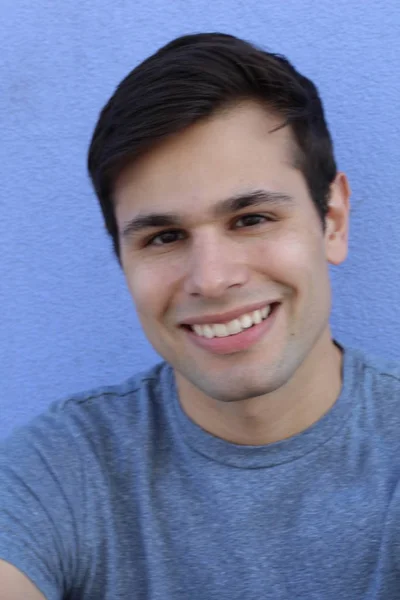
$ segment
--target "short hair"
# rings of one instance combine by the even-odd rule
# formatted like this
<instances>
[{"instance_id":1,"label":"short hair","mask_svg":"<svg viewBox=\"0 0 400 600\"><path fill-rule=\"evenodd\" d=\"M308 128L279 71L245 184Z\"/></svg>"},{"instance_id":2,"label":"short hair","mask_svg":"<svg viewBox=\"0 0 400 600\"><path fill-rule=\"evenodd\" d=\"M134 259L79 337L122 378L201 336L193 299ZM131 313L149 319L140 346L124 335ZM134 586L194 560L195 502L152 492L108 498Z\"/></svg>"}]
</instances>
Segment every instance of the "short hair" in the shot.
<instances>
[{"instance_id":1,"label":"short hair","mask_svg":"<svg viewBox=\"0 0 400 600\"><path fill-rule=\"evenodd\" d=\"M161 48L131 71L119 85L101 112L94 131L88 154L88 170L102 210L107 230L111 237L116 255L120 259L119 238L113 200L113 189L116 178L123 168L154 148L163 140L210 116L219 111L247 99L255 99L284 118L283 124L292 127L296 145L296 165L304 176L309 192L324 225L328 205L330 188L337 171L331 138L317 88L311 80L300 74L284 56L266 51L242 39L224 33L204 33L179 37Z\"/></svg>"}]
</instances>

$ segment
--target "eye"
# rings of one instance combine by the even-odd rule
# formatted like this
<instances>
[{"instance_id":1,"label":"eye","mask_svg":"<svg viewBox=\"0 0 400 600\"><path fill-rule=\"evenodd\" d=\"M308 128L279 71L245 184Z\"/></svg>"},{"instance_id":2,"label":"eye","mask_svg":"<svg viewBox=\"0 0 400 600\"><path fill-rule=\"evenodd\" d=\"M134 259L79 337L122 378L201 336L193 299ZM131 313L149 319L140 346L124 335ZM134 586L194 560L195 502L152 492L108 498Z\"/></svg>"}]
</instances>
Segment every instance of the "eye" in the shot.
<instances>
[{"instance_id":1,"label":"eye","mask_svg":"<svg viewBox=\"0 0 400 600\"><path fill-rule=\"evenodd\" d=\"M247 214L249 215L244 215L239 218L235 221L235 226L239 228L248 227L253 227L264 223L272 220L273 218L258 214Z\"/></svg>"},{"instance_id":2,"label":"eye","mask_svg":"<svg viewBox=\"0 0 400 600\"><path fill-rule=\"evenodd\" d=\"M185 233L180 230L168 230L170 231L165 231L157 234L149 239L145 244L145 246L161 246L173 243L177 241L185 238Z\"/></svg>"}]
</instances>

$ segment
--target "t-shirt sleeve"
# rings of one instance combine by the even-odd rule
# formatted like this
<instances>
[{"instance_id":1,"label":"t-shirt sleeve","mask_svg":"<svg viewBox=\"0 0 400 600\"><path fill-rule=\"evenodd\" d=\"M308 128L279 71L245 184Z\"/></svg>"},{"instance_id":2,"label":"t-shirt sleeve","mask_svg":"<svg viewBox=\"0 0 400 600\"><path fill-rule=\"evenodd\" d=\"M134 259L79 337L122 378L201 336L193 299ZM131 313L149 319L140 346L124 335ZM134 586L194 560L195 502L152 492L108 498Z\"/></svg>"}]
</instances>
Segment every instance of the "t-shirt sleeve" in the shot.
<instances>
[{"instance_id":1,"label":"t-shirt sleeve","mask_svg":"<svg viewBox=\"0 0 400 600\"><path fill-rule=\"evenodd\" d=\"M57 414L50 414L36 418L29 426L15 432L10 438L0 444L0 558L12 564L29 578L48 600L60 600L66 596L73 579L78 533L76 507L79 502L79 469L74 464L73 439Z\"/></svg>"}]
</instances>

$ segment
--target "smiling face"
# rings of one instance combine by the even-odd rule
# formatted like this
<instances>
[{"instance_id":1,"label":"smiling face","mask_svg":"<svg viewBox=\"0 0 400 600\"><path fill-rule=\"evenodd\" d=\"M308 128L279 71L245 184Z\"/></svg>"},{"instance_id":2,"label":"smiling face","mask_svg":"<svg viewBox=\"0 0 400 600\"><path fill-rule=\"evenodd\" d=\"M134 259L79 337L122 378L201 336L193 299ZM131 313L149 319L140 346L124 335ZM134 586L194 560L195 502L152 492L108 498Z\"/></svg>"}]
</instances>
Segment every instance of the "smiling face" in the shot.
<instances>
[{"instance_id":1,"label":"smiling face","mask_svg":"<svg viewBox=\"0 0 400 600\"><path fill-rule=\"evenodd\" d=\"M302 173L292 165L295 144L288 126L273 132L281 120L254 102L248 102L195 125L167 140L120 174L115 190L116 217L120 234L121 262L144 331L153 346L174 368L179 381L214 399L224 401L240 400L273 392L294 378L300 369L312 365L317 370L319 358L332 346L329 328L330 300L328 262L338 264L345 258L347 249L347 187L342 175L334 182L325 232Z\"/></svg>"}]
</instances>

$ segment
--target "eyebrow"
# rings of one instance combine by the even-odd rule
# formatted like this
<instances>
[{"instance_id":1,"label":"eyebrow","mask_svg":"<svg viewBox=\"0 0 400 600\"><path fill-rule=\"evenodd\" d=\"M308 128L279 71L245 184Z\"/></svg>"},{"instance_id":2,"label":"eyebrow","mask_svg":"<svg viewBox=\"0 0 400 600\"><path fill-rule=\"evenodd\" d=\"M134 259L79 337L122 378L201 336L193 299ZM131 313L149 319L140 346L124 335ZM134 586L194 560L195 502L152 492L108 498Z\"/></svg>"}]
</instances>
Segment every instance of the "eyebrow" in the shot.
<instances>
[{"instance_id":1,"label":"eyebrow","mask_svg":"<svg viewBox=\"0 0 400 600\"><path fill-rule=\"evenodd\" d=\"M213 211L215 216L219 217L231 214L247 208L267 205L271 206L293 205L295 201L293 197L284 193L264 190L255 190L253 191L240 194L230 197L219 202L215 205ZM169 227L183 227L183 219L179 214L167 212L165 213L156 213L140 214L123 224L121 234L123 238L128 238L146 229Z\"/></svg>"}]
</instances>

